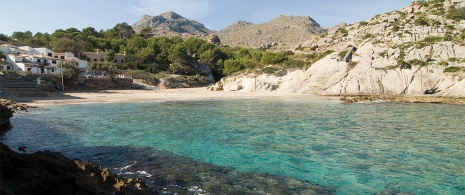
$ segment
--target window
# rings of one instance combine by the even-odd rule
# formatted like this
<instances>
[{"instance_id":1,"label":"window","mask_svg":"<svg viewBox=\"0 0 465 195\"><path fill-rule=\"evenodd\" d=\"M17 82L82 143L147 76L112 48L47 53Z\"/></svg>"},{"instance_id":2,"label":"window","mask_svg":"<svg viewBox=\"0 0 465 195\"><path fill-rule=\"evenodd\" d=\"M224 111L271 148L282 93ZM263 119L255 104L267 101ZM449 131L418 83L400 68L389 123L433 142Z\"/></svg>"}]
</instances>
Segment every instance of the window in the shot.
<instances>
[{"instance_id":1,"label":"window","mask_svg":"<svg viewBox=\"0 0 465 195\"><path fill-rule=\"evenodd\" d=\"M101 59L101 62L104 62L104 59Z\"/></svg>"},{"instance_id":2,"label":"window","mask_svg":"<svg viewBox=\"0 0 465 195\"><path fill-rule=\"evenodd\" d=\"M115 59L114 62L117 63L117 59Z\"/></svg>"},{"instance_id":3,"label":"window","mask_svg":"<svg viewBox=\"0 0 465 195\"><path fill-rule=\"evenodd\" d=\"M52 64L56 64L56 60L52 60Z\"/></svg>"},{"instance_id":4,"label":"window","mask_svg":"<svg viewBox=\"0 0 465 195\"><path fill-rule=\"evenodd\" d=\"M79 63L76 63L76 66L79 66Z\"/></svg>"},{"instance_id":5,"label":"window","mask_svg":"<svg viewBox=\"0 0 465 195\"><path fill-rule=\"evenodd\" d=\"M52 57L52 53L48 53L48 56L51 57Z\"/></svg>"},{"instance_id":6,"label":"window","mask_svg":"<svg viewBox=\"0 0 465 195\"><path fill-rule=\"evenodd\" d=\"M121 63L124 63L124 60L121 60Z\"/></svg>"},{"instance_id":7,"label":"window","mask_svg":"<svg viewBox=\"0 0 465 195\"><path fill-rule=\"evenodd\" d=\"M37 62L40 63L40 59L37 59Z\"/></svg>"},{"instance_id":8,"label":"window","mask_svg":"<svg viewBox=\"0 0 465 195\"><path fill-rule=\"evenodd\" d=\"M87 61L91 61L90 58L87 58Z\"/></svg>"},{"instance_id":9,"label":"window","mask_svg":"<svg viewBox=\"0 0 465 195\"><path fill-rule=\"evenodd\" d=\"M97 59L94 59L94 62L97 62Z\"/></svg>"},{"instance_id":10,"label":"window","mask_svg":"<svg viewBox=\"0 0 465 195\"><path fill-rule=\"evenodd\" d=\"M65 56L60 56L61 59L65 59Z\"/></svg>"},{"instance_id":11,"label":"window","mask_svg":"<svg viewBox=\"0 0 465 195\"><path fill-rule=\"evenodd\" d=\"M53 56L56 58L58 58L58 56Z\"/></svg>"}]
</instances>

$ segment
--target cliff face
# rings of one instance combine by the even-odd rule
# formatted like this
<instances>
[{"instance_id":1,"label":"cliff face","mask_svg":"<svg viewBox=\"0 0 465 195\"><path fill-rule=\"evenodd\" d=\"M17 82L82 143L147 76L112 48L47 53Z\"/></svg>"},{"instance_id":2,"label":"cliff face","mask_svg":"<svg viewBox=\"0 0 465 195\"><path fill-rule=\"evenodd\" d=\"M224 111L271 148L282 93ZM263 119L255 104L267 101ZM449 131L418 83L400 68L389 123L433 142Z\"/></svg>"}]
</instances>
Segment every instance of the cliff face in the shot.
<instances>
[{"instance_id":1,"label":"cliff face","mask_svg":"<svg viewBox=\"0 0 465 195\"><path fill-rule=\"evenodd\" d=\"M376 16L369 20L349 25L341 24L329 29L327 33L314 37L302 44L303 49L295 52L320 52L332 50L333 53L318 61L305 71L293 71L284 76L268 75L262 75L256 80L264 86L273 85L273 90L301 93L307 93L333 95L348 94L378 94L401 95L415 95L432 94L441 96L460 97L465 97L465 73L465 19L453 16L463 14L465 5L465 0L437 0L435 1L415 2L410 6L400 10ZM253 90L245 87L256 81L245 75L240 75L233 78L224 78L225 87L241 85L244 90ZM272 89L263 86L262 89Z\"/></svg>"}]
</instances>

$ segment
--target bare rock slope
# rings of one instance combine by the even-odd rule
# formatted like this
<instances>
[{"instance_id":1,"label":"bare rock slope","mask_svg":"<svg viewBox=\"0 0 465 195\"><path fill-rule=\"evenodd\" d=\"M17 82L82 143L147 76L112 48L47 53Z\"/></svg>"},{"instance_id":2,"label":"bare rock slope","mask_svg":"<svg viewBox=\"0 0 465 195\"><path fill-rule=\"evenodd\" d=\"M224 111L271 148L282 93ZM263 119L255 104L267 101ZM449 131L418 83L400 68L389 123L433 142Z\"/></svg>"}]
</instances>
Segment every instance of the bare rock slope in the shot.
<instances>
[{"instance_id":1,"label":"bare rock slope","mask_svg":"<svg viewBox=\"0 0 465 195\"><path fill-rule=\"evenodd\" d=\"M265 75L257 77L258 89L331 95L379 94L398 95L422 95L426 94L451 97L465 97L465 21L463 17L465 10L465 0L434 0L430 1L413 2L411 6L396 11L378 15L369 20L349 25L341 24L330 29L323 35L313 37L302 44L303 51L296 52L308 53L325 51L331 54L313 64L309 69L292 71L285 76ZM223 79L225 89L256 90L254 78L245 74Z\"/></svg>"},{"instance_id":2,"label":"bare rock slope","mask_svg":"<svg viewBox=\"0 0 465 195\"><path fill-rule=\"evenodd\" d=\"M137 22L132 26L134 30L138 33L145 29L149 29L154 36L173 36L177 35L186 36L206 36L214 32L209 30L202 24L196 21L185 18L178 14L174 12L167 12L157 16L153 16L145 15Z\"/></svg>"},{"instance_id":3,"label":"bare rock slope","mask_svg":"<svg viewBox=\"0 0 465 195\"><path fill-rule=\"evenodd\" d=\"M266 48L274 46L278 46L278 48L286 47L289 45L293 45L301 43L313 36L325 32L325 29L321 28L319 24L310 17L302 16L289 16L279 15L274 20L261 24L255 24L243 21L239 21L231 25L220 31L218 35L222 43L226 45L237 46L237 45L246 47L257 48Z\"/></svg>"}]
</instances>

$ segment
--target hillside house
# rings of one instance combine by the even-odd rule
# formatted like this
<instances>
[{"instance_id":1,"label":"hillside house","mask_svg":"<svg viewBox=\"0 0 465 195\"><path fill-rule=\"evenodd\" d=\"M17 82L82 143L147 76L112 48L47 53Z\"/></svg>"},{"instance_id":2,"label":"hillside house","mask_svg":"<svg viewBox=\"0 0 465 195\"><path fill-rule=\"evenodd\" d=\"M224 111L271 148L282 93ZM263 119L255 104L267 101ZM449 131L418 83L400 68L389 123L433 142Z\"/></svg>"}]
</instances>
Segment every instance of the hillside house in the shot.
<instances>
[{"instance_id":1,"label":"hillside house","mask_svg":"<svg viewBox=\"0 0 465 195\"><path fill-rule=\"evenodd\" d=\"M106 59L106 57L108 52L106 49L104 53L104 51L101 51L97 49L97 51L95 52L85 52L86 57L87 55L87 60L89 63L98 62L107 62ZM115 54L114 58L111 62L122 64L126 62L126 57L125 53L123 54Z\"/></svg>"},{"instance_id":2,"label":"hillside house","mask_svg":"<svg viewBox=\"0 0 465 195\"><path fill-rule=\"evenodd\" d=\"M89 62L84 60L82 60L76 57L75 56L73 53L69 52L65 52L63 53L56 53L54 54L54 58L61 60L63 60L69 62L74 62L77 68L78 67L80 69L81 75L85 75L89 66ZM57 61L58 63L60 62L58 61ZM54 64L53 61L52 64ZM58 68L60 68L59 66ZM55 66L56 68L56 65Z\"/></svg>"},{"instance_id":3,"label":"hillside house","mask_svg":"<svg viewBox=\"0 0 465 195\"><path fill-rule=\"evenodd\" d=\"M13 45L6 44L0 46L0 51L5 54L4 58L2 61L1 68L0 70L9 70L30 72L34 74L57 74L61 73L61 68L59 64L62 61L75 62L77 67L80 69L82 74L85 74L89 65L88 61L81 60L77 58L73 54L69 52L63 53L55 53L54 51L47 48L33 48L29 46L22 46L18 47Z\"/></svg>"}]
</instances>

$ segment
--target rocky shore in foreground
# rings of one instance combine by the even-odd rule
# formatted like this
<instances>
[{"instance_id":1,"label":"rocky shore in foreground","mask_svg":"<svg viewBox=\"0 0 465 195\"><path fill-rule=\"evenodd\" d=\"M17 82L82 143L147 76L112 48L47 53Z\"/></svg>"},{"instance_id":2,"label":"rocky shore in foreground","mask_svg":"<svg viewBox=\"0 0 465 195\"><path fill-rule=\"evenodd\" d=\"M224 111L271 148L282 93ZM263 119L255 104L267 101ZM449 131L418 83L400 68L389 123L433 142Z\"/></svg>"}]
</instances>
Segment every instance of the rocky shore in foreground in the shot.
<instances>
[{"instance_id":1,"label":"rocky shore in foreground","mask_svg":"<svg viewBox=\"0 0 465 195\"><path fill-rule=\"evenodd\" d=\"M1 166L0 171L0 194L155 194L144 182L138 179L122 178L95 164L81 161L76 159L72 160L57 152L43 151L30 154L21 154L13 151L7 146L0 142L0 162Z\"/></svg>"}]
</instances>

